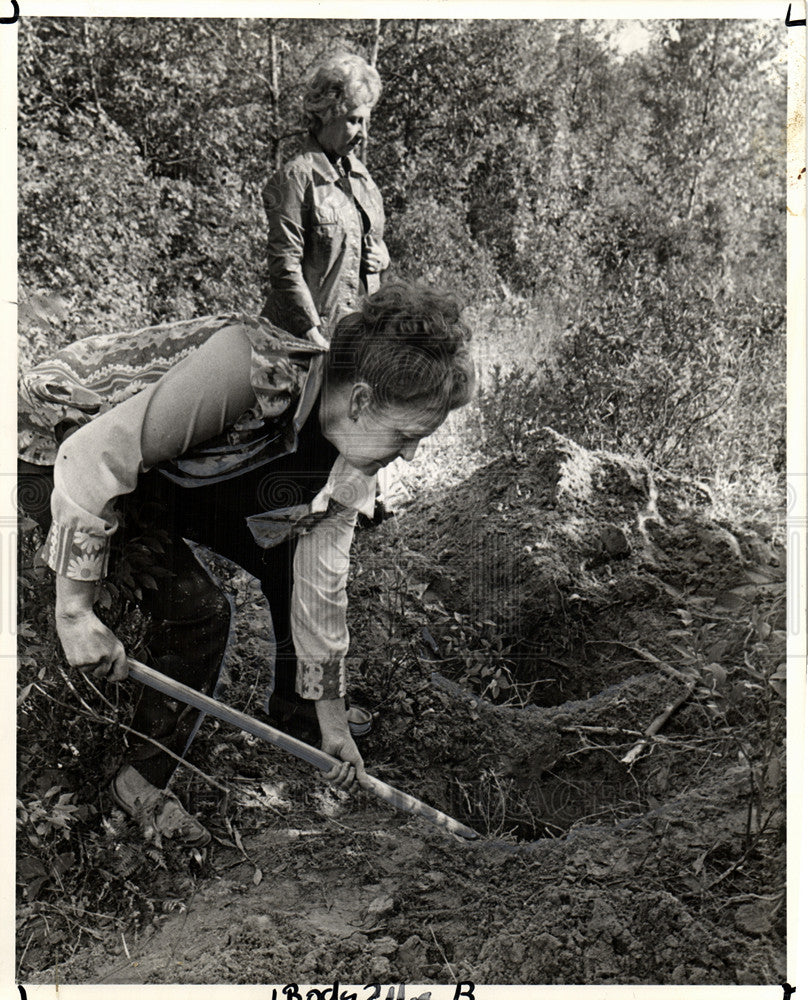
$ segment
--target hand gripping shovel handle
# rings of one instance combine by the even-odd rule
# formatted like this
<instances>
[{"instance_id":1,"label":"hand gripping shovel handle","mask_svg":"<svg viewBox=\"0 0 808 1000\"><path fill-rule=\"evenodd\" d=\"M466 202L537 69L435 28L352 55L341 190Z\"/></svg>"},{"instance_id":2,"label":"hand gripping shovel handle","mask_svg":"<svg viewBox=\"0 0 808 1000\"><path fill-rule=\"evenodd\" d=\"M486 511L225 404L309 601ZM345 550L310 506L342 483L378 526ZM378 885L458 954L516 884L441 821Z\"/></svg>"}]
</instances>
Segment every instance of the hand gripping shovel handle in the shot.
<instances>
[{"instance_id":1,"label":"hand gripping shovel handle","mask_svg":"<svg viewBox=\"0 0 808 1000\"><path fill-rule=\"evenodd\" d=\"M340 762L330 755L273 727L224 704L132 658L128 658L129 676L170 697L192 706L220 720L231 724L303 760L324 772L328 772ZM466 839L478 839L477 832L438 810L368 774L371 791L380 798L395 807L423 817L434 824Z\"/></svg>"}]
</instances>

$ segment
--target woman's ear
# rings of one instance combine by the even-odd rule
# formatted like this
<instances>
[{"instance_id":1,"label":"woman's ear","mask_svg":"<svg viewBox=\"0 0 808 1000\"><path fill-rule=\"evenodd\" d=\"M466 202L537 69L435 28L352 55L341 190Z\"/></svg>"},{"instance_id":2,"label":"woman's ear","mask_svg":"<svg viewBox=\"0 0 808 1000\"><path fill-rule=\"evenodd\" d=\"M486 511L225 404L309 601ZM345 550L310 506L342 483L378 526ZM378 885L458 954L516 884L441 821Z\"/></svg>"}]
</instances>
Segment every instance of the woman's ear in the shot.
<instances>
[{"instance_id":1,"label":"woman's ear","mask_svg":"<svg viewBox=\"0 0 808 1000\"><path fill-rule=\"evenodd\" d=\"M354 383L351 391L349 402L348 414L351 421L356 421L363 412L370 408L372 402L373 394L371 386L364 382Z\"/></svg>"}]
</instances>

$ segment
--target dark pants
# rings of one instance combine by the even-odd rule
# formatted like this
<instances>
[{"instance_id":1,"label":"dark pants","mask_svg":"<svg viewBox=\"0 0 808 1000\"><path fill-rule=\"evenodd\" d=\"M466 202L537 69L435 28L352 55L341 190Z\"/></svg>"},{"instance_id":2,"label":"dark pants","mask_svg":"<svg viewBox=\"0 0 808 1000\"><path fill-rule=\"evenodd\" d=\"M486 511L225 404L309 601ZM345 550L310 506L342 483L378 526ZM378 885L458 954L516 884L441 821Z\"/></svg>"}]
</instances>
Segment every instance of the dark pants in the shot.
<instances>
[{"instance_id":1,"label":"dark pants","mask_svg":"<svg viewBox=\"0 0 808 1000\"><path fill-rule=\"evenodd\" d=\"M230 629L230 604L182 539L198 542L242 567L259 580L270 607L276 642L275 684L269 709L283 706L277 717L311 710L311 705L295 694L296 660L290 632L293 539L267 550L259 548L244 520L249 514L309 502L323 486L338 452L321 436L315 412L301 432L296 452L229 481L185 489L155 471L142 476L134 493L122 500L122 527L114 537L113 557L125 545L159 530L169 536L163 553L155 553L143 570L156 569L157 590L142 588L142 607L150 619L143 658L164 673L202 692L212 693L220 673ZM180 757L187 751L201 713L145 687L136 708L131 727L157 740ZM138 741L132 748L129 762L151 783L164 788L177 766L176 760L147 741ZM23 511L47 528L50 513L41 502L43 477L51 476L51 469L20 464L18 494ZM26 496L38 497L37 510L26 509Z\"/></svg>"}]
</instances>

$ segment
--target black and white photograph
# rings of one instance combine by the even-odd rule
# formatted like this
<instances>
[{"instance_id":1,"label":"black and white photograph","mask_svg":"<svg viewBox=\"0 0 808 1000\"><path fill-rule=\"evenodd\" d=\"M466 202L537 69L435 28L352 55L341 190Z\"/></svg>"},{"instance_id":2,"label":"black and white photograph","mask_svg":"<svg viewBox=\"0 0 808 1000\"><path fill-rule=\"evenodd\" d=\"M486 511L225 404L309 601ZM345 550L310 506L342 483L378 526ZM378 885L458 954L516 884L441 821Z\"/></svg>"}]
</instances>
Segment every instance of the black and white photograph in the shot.
<instances>
[{"instance_id":1,"label":"black and white photograph","mask_svg":"<svg viewBox=\"0 0 808 1000\"><path fill-rule=\"evenodd\" d=\"M4 8L16 72L16 120L3 129L16 169L16 282L5 276L4 366L16 391L16 466L3 464L3 633L8 642L9 733L17 732L6 797L16 816L7 922L15 937L7 996L47 996L42 987L182 987L255 986L264 1000L471 1000L556 994L552 987L673 988L766 987L773 998L795 987L804 704L805 442L804 414L805 6L622 4L620 17L536 2L530 18L503 5L352 8L259 4L45 4Z\"/></svg>"}]
</instances>

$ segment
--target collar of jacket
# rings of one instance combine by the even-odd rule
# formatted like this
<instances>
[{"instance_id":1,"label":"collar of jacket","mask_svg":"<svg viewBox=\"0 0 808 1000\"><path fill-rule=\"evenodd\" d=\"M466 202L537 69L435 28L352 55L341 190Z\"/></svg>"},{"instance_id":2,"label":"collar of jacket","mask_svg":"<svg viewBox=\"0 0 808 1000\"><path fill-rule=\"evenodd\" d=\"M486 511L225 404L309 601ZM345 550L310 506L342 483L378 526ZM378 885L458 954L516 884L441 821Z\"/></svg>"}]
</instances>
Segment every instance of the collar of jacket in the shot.
<instances>
[{"instance_id":1,"label":"collar of jacket","mask_svg":"<svg viewBox=\"0 0 808 1000\"><path fill-rule=\"evenodd\" d=\"M324 178L335 182L339 180L340 175L336 168L313 135L308 134L303 146L303 153L307 155L312 164ZM369 175L361 159L349 153L343 160L348 159L351 174L369 179Z\"/></svg>"}]
</instances>

